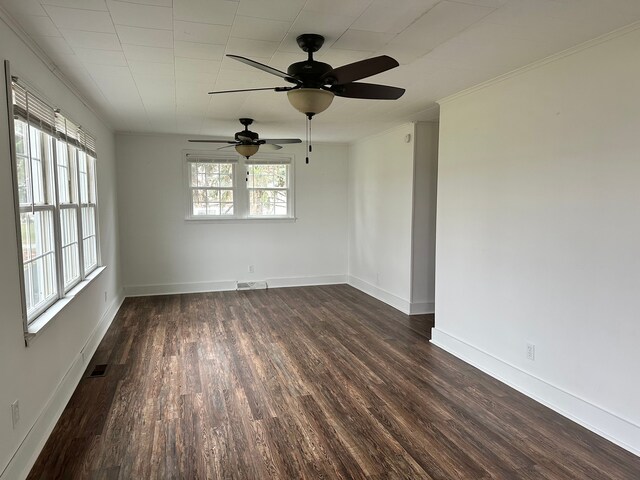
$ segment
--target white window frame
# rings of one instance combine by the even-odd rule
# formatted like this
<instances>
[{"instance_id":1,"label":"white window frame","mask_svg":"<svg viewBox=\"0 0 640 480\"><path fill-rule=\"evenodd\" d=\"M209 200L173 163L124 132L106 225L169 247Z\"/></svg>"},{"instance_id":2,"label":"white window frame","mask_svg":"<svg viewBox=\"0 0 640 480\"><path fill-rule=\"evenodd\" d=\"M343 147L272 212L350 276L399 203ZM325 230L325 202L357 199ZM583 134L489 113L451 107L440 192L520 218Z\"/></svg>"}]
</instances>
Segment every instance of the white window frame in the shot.
<instances>
[{"instance_id":1,"label":"white window frame","mask_svg":"<svg viewBox=\"0 0 640 480\"><path fill-rule=\"evenodd\" d=\"M246 191L245 195L246 207L246 219L289 219L294 217L293 184L293 161L280 156L256 155L244 160L243 164L244 168ZM287 192L287 215L250 215L250 194L252 190L283 190ZM283 165L287 165L287 187L283 189L281 188L248 188L248 180L249 172L248 167L252 165L269 165L267 164Z\"/></svg>"},{"instance_id":2,"label":"white window frame","mask_svg":"<svg viewBox=\"0 0 640 480\"><path fill-rule=\"evenodd\" d=\"M19 215L40 212L47 212L51 213L52 223L51 228L53 237L51 251L31 259L25 262L22 254L20 257L21 269L24 276L24 270L27 265L32 264L40 258L53 254L55 262L55 286L56 294L31 312L30 317L26 309L26 296L24 303L25 315L27 315L27 322L30 323L59 299L60 276L61 272L60 259L58 252L59 246L58 237L59 221L55 216L60 214L54 202L57 195L57 171L54 170L57 168L55 152L52 153L53 158L47 159L44 151L46 147L43 138L44 134L48 134L54 143L56 138L22 120L20 120L27 124L25 141L28 145L26 151L28 152L25 156L30 165L29 168L33 171L31 166L32 150L31 134L34 129L37 135L42 135L39 142L40 152L41 171L43 186L43 203L35 203L33 198L31 204L18 204ZM53 197L54 204L45 203ZM17 153L14 153L14 166L17 159ZM22 236L20 237L20 243L22 251ZM22 235L21 220L19 230ZM26 295L26 282L23 283ZM53 192L48 191L53 186ZM55 142L52 149L55 150ZM30 177L33 183L32 173ZM33 197L33 184L32 186L32 197Z\"/></svg>"},{"instance_id":3,"label":"white window frame","mask_svg":"<svg viewBox=\"0 0 640 480\"><path fill-rule=\"evenodd\" d=\"M235 219L239 219L237 206L238 202L237 196L238 194L238 159L236 155L226 155L218 153L214 154L208 152L196 151L185 151L183 156L184 160L184 177L186 208L186 219L191 220L214 220ZM233 193L233 215L195 215L193 212L193 191L202 189L207 190L229 190L229 188L219 187L200 187L191 185L191 165L195 163L212 164L232 164L232 185L230 189Z\"/></svg>"},{"instance_id":4,"label":"white window frame","mask_svg":"<svg viewBox=\"0 0 640 480\"><path fill-rule=\"evenodd\" d=\"M5 75L9 124L10 148L16 224L22 314L25 343L52 318L81 290L104 270L101 259L98 213L97 186L97 159L95 155L95 140L79 128L76 134L76 145L71 145L66 132L62 133L57 126L46 123L46 127L41 127L37 119L32 123L28 118L17 117L14 108L13 99L14 85L19 85L43 108L50 109L52 118L59 114L59 110L52 108L30 89L11 76L9 62L5 60ZM24 266L32 261L24 262L23 253L21 223L21 214L48 210L52 216L52 231L53 253L55 260L55 295L44 304L30 312L27 311ZM51 138L52 146L49 156L44 156L45 144L41 141L44 180L46 189L52 189L42 203L34 203L33 197L30 204L20 203L18 187L17 157L15 123L17 119L27 124L27 142L30 150L31 146L31 132L35 129L43 139L45 134ZM87 185L90 191L86 203L80 203L80 183L76 198L70 198L68 202L62 203L60 199L58 180L58 159L57 142L61 138L68 149L73 148L84 150L86 155L94 160L87 161L88 169L92 168L93 185ZM75 210L78 247L78 263L79 277L68 285L64 285L64 266L62 251L61 212L68 209ZM93 229L95 233L96 263L85 269L83 254L82 206L94 208L95 215ZM73 167L69 154L67 166L70 174L77 175L76 181L79 182L79 170L77 162ZM68 117L57 116L63 120ZM27 104L27 117L29 109ZM57 119L52 122L57 124Z\"/></svg>"},{"instance_id":5,"label":"white window frame","mask_svg":"<svg viewBox=\"0 0 640 480\"><path fill-rule=\"evenodd\" d=\"M262 221L266 222L287 221L295 221L295 159L293 155L273 154L263 154L259 153L247 159L237 154L225 154L215 151L191 150L183 150L183 183L185 206L185 220L199 222L227 222ZM197 158L203 162L220 163L233 163L233 187L234 215L193 215L193 207L192 192L195 187L191 186L190 166ZM287 214L277 216L273 215L253 216L249 215L249 198L250 190L247 186L248 178L248 168L249 164L288 164L287 191Z\"/></svg>"}]
</instances>

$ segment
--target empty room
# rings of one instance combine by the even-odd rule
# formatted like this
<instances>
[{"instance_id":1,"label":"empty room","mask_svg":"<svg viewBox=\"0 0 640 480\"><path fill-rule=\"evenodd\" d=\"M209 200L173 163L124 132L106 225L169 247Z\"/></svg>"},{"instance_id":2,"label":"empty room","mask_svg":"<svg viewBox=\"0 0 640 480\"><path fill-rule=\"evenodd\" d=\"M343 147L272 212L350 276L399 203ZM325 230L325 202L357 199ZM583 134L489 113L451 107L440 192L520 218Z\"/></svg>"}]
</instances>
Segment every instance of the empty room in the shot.
<instances>
[{"instance_id":1,"label":"empty room","mask_svg":"<svg viewBox=\"0 0 640 480\"><path fill-rule=\"evenodd\" d=\"M640 0L0 0L0 55L3 71L0 115L0 480L231 479L640 480L640 101Z\"/></svg>"}]
</instances>

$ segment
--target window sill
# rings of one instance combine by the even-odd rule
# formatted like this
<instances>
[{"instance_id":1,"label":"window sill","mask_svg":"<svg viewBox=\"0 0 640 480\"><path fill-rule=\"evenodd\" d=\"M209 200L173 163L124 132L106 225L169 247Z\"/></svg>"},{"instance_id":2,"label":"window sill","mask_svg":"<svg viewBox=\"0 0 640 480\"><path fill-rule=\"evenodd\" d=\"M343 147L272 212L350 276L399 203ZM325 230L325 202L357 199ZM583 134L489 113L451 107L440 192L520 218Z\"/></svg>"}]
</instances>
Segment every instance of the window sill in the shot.
<instances>
[{"instance_id":1,"label":"window sill","mask_svg":"<svg viewBox=\"0 0 640 480\"><path fill-rule=\"evenodd\" d=\"M35 319L28 327L28 331L25 335L27 342L31 341L51 323L76 297L106 269L106 265L97 268L84 280L80 282L73 288L62 298L57 301Z\"/></svg>"},{"instance_id":2,"label":"window sill","mask_svg":"<svg viewBox=\"0 0 640 480\"><path fill-rule=\"evenodd\" d=\"M263 223L294 223L297 221L297 217L273 217L269 218L259 217L261 218L255 217L240 218L236 217L222 218L213 218L209 217L201 218L187 217L184 221L191 223Z\"/></svg>"}]
</instances>

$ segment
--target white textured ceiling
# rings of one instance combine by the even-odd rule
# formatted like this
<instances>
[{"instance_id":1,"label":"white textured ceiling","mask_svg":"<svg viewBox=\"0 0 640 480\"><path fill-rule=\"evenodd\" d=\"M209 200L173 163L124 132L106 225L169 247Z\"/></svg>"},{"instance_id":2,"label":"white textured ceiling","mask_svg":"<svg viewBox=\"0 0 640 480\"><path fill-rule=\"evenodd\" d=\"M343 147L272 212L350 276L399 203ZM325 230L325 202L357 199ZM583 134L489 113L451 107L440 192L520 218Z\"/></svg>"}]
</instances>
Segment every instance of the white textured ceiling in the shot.
<instances>
[{"instance_id":1,"label":"white textured ceiling","mask_svg":"<svg viewBox=\"0 0 640 480\"><path fill-rule=\"evenodd\" d=\"M640 19L640 0L180 0L0 0L0 5L118 131L181 133L196 135L231 135L240 128L237 117L253 117L262 136L304 136L304 117L289 105L285 94L271 91L208 96L209 90L281 86L284 81L223 56L230 53L248 57L283 70L291 63L306 58L294 41L300 33L319 33L326 37L325 45L315 58L336 66L384 53L398 59L400 67L365 81L406 87L407 93L398 101L376 101L336 98L331 108L313 120L314 138L318 140L348 141L410 120L431 120L437 118L436 100Z\"/></svg>"}]
</instances>

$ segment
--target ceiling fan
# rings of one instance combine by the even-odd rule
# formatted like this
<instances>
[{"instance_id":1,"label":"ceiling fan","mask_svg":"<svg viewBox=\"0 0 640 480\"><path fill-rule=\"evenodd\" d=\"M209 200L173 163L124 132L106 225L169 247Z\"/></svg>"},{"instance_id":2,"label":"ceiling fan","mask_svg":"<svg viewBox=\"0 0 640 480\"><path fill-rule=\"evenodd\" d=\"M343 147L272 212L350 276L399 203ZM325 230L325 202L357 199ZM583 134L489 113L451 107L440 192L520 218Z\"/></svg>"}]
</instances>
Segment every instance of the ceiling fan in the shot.
<instances>
[{"instance_id":1,"label":"ceiling fan","mask_svg":"<svg viewBox=\"0 0 640 480\"><path fill-rule=\"evenodd\" d=\"M385 55L374 57L335 68L328 64L313 59L313 54L321 48L325 40L323 36L316 34L301 34L296 40L300 48L309 54L307 60L294 63L289 66L286 73L282 71L247 58L235 55L226 55L231 58L281 78L294 85L292 86L244 89L208 92L212 94L266 90L270 90L287 93L291 105L311 119L314 115L322 112L329 107L335 96L351 98L386 100L396 100L404 94L405 90L397 87L358 82L358 80L398 67L399 63L394 59Z\"/></svg>"},{"instance_id":2,"label":"ceiling fan","mask_svg":"<svg viewBox=\"0 0 640 480\"><path fill-rule=\"evenodd\" d=\"M248 127L252 124L254 120L250 118L240 118L239 121L245 127L244 130L235 133L234 140L220 140L198 139L190 139L189 142L198 143L219 143L228 144L218 149L234 147L237 152L244 157L248 158L257 153L259 149L278 150L282 148L281 144L294 144L303 142L299 139L260 139L258 133L250 131Z\"/></svg>"}]
</instances>

